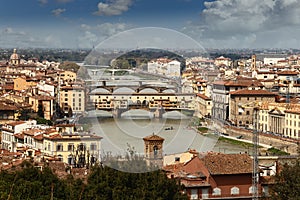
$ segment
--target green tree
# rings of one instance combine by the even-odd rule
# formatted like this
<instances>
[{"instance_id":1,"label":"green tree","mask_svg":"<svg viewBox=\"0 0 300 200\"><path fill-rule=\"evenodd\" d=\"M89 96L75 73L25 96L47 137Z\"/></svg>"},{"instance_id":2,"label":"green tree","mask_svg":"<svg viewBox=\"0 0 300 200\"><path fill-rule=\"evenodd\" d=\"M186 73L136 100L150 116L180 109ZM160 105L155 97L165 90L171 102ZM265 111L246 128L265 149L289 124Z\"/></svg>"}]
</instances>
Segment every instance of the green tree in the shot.
<instances>
[{"instance_id":1,"label":"green tree","mask_svg":"<svg viewBox=\"0 0 300 200\"><path fill-rule=\"evenodd\" d=\"M298 160L295 165L285 165L282 171L277 175L276 176L275 181L276 179L276 184L272 187L271 194L272 199L277 200L281 200L285 199L292 200L299 200L300 198L300 189L299 191L300 185L300 163Z\"/></svg>"}]
</instances>

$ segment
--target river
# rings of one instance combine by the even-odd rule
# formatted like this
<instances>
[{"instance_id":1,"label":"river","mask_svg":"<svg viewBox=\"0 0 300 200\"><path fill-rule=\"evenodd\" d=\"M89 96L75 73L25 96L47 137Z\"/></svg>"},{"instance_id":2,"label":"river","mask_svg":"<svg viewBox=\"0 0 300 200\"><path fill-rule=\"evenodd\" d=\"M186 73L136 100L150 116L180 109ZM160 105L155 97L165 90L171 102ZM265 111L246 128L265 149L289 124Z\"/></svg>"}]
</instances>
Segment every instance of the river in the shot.
<instances>
[{"instance_id":1,"label":"river","mask_svg":"<svg viewBox=\"0 0 300 200\"><path fill-rule=\"evenodd\" d=\"M182 118L163 119L153 118L152 119L146 118L133 119L129 118L98 118L92 119L92 127L91 131L96 134L103 137L101 144L102 146L102 153L110 153L114 155L124 155L129 147L134 149L137 154L144 154L144 143L143 138L152 134L156 134L165 139L163 145L163 153L166 155L184 152L190 149L194 149L200 152L207 152L211 151L225 153L238 153L248 151L245 148L227 143L223 142L218 142L218 137L209 137L201 135L188 126L192 119L186 118L182 119Z\"/></svg>"}]
</instances>

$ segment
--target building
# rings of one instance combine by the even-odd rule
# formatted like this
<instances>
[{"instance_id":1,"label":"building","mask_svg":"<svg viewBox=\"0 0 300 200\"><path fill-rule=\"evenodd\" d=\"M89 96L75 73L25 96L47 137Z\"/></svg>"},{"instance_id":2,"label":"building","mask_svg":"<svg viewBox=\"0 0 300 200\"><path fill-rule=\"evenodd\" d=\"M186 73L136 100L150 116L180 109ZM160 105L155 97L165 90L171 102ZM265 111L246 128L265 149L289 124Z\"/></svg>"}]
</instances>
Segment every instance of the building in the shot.
<instances>
[{"instance_id":1,"label":"building","mask_svg":"<svg viewBox=\"0 0 300 200\"><path fill-rule=\"evenodd\" d=\"M83 113L85 110L85 90L83 86L81 85L69 85L60 87L59 96L59 104L61 108L66 115L77 113Z\"/></svg>"},{"instance_id":2,"label":"building","mask_svg":"<svg viewBox=\"0 0 300 200\"><path fill-rule=\"evenodd\" d=\"M213 87L212 92L212 100L213 104L212 111L212 117L215 119L222 121L229 121L230 110L229 106L230 100L230 92L236 91L242 89L250 89L254 90L259 89L263 89L264 87L262 83L255 79L243 77L238 77L234 80L224 80L216 81L212 83Z\"/></svg>"},{"instance_id":3,"label":"building","mask_svg":"<svg viewBox=\"0 0 300 200\"><path fill-rule=\"evenodd\" d=\"M39 116L49 120L51 120L53 116L54 110L54 102L55 98L51 96L41 95L34 95L28 97L29 101L29 105L30 104L33 106L31 107L34 112L39 113L39 112L43 114L43 116Z\"/></svg>"},{"instance_id":4,"label":"building","mask_svg":"<svg viewBox=\"0 0 300 200\"><path fill-rule=\"evenodd\" d=\"M101 141L102 137L84 132L62 133L54 133L46 135L43 135L43 148L42 152L45 157L49 156L53 156L57 157L62 161L72 166L79 167L83 167L87 165L95 163L97 161L101 161Z\"/></svg>"},{"instance_id":5,"label":"building","mask_svg":"<svg viewBox=\"0 0 300 200\"><path fill-rule=\"evenodd\" d=\"M148 68L148 72L153 74L157 74L169 77L173 77L178 78L181 76L181 64L180 62L176 60L172 60L165 58L157 58L159 59L151 60L151 61L147 63Z\"/></svg>"},{"instance_id":6,"label":"building","mask_svg":"<svg viewBox=\"0 0 300 200\"><path fill-rule=\"evenodd\" d=\"M20 63L20 57L17 53L17 50L15 49L14 48L13 53L10 57L9 64L12 65L19 65Z\"/></svg>"},{"instance_id":7,"label":"building","mask_svg":"<svg viewBox=\"0 0 300 200\"><path fill-rule=\"evenodd\" d=\"M31 87L33 87L37 85L37 80L27 77L19 77L15 79L14 80L14 90L18 90L19 91L29 89Z\"/></svg>"},{"instance_id":8,"label":"building","mask_svg":"<svg viewBox=\"0 0 300 200\"><path fill-rule=\"evenodd\" d=\"M161 137L157 135L154 134L143 138L144 142L144 155L147 165L157 166L158 167L162 167L163 165L163 146L164 138Z\"/></svg>"},{"instance_id":9,"label":"building","mask_svg":"<svg viewBox=\"0 0 300 200\"><path fill-rule=\"evenodd\" d=\"M240 126L244 126L248 127L249 125L253 125L254 116L258 114L259 113L255 113L254 109L255 105L257 105L262 102L274 103L275 101L276 94L265 90L257 90L241 89L243 90L239 90L230 92L230 106L229 120L233 125Z\"/></svg>"},{"instance_id":10,"label":"building","mask_svg":"<svg viewBox=\"0 0 300 200\"><path fill-rule=\"evenodd\" d=\"M211 98L210 98L203 94L197 94L196 96L195 115L201 118L203 117L207 117L210 118L211 116L212 106L212 102Z\"/></svg>"},{"instance_id":11,"label":"building","mask_svg":"<svg viewBox=\"0 0 300 200\"><path fill-rule=\"evenodd\" d=\"M19 116L19 114L20 108L15 105L13 104L15 103L9 103L8 101L4 100L0 100L0 123L3 124L8 121L17 120Z\"/></svg>"},{"instance_id":12,"label":"building","mask_svg":"<svg viewBox=\"0 0 300 200\"><path fill-rule=\"evenodd\" d=\"M252 160L250 156L246 154L231 154L211 153L207 153L203 155L195 156L187 162L168 165L163 168L167 173L168 177L178 179L184 187L184 192L188 195L189 199L251 199L254 191L252 185ZM258 190L260 195L262 194L261 190L261 186L260 184Z\"/></svg>"},{"instance_id":13,"label":"building","mask_svg":"<svg viewBox=\"0 0 300 200\"><path fill-rule=\"evenodd\" d=\"M14 136L14 135L23 131L28 128L32 127L32 126L36 125L36 121L32 120L33 121L14 121L8 122L2 125L2 138L1 144L2 148L10 151L15 152L16 150L17 145L17 141Z\"/></svg>"}]
</instances>

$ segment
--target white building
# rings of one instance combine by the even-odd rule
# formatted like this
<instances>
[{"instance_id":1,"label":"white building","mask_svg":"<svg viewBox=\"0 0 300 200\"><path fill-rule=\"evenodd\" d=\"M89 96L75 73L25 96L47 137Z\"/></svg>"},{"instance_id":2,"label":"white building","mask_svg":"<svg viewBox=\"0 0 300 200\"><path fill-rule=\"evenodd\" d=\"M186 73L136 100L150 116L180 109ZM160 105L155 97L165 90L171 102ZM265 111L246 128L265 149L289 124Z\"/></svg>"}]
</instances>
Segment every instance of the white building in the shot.
<instances>
[{"instance_id":1,"label":"white building","mask_svg":"<svg viewBox=\"0 0 300 200\"><path fill-rule=\"evenodd\" d=\"M147 64L148 66L148 71L149 73L163 75L169 77L174 77L179 78L181 75L180 67L181 63L180 62L176 60L172 60L165 58L157 58L159 59L152 60Z\"/></svg>"},{"instance_id":2,"label":"white building","mask_svg":"<svg viewBox=\"0 0 300 200\"><path fill-rule=\"evenodd\" d=\"M6 149L13 152L16 151L16 144L17 142L14 136L14 134L20 133L21 132L26 129L36 125L36 121L34 120L30 120L32 121L14 121L3 124L2 129L2 139L1 144L2 142L2 148Z\"/></svg>"}]
</instances>

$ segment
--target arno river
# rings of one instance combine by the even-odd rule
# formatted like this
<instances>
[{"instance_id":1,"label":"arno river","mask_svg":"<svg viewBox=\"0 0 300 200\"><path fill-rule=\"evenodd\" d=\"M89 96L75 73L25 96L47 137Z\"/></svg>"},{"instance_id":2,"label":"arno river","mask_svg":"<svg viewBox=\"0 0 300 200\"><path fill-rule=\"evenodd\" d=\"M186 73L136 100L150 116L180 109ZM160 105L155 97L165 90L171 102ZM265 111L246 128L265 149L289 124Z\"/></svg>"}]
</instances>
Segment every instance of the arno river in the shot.
<instances>
[{"instance_id":1,"label":"arno river","mask_svg":"<svg viewBox=\"0 0 300 200\"><path fill-rule=\"evenodd\" d=\"M124 155L129 146L135 150L137 154L143 154L144 150L144 143L143 138L154 133L165 139L163 146L164 154L171 154L184 152L190 149L195 149L199 152L206 152L211 151L225 153L238 153L248 151L248 149L223 142L218 142L218 137L210 137L204 136L198 133L188 126L192 119L186 118L167 118L159 119L155 118L149 119L139 117L138 119L124 118L117 119L113 118L104 118L92 119L92 132L103 137L102 142L102 151L118 155Z\"/></svg>"}]
</instances>

